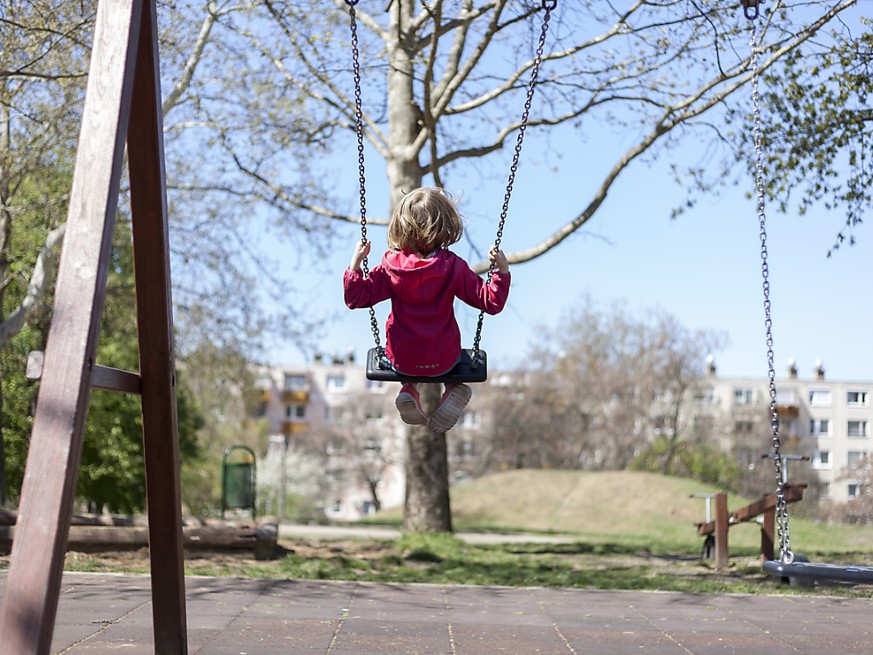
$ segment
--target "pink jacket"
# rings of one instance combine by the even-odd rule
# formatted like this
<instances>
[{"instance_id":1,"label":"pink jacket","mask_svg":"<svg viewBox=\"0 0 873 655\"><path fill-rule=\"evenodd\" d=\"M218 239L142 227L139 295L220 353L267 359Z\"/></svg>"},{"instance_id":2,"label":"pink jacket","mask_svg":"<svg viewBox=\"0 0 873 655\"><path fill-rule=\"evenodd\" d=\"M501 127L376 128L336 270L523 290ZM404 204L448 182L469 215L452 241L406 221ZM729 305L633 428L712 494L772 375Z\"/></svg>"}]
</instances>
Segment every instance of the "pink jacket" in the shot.
<instances>
[{"instance_id":1,"label":"pink jacket","mask_svg":"<svg viewBox=\"0 0 873 655\"><path fill-rule=\"evenodd\" d=\"M344 274L344 294L346 305L351 309L370 307L384 300L391 299L392 309L386 324L386 352L397 370L408 375L435 376L448 372L455 364L461 349L460 331L454 316L453 304L456 297L471 306L491 314L497 314L503 309L508 297L511 276L494 271L490 285L473 272L462 258L447 250L441 250L431 258L423 259L412 253L388 251L379 266L374 267L366 279L361 271L346 270Z\"/></svg>"}]
</instances>

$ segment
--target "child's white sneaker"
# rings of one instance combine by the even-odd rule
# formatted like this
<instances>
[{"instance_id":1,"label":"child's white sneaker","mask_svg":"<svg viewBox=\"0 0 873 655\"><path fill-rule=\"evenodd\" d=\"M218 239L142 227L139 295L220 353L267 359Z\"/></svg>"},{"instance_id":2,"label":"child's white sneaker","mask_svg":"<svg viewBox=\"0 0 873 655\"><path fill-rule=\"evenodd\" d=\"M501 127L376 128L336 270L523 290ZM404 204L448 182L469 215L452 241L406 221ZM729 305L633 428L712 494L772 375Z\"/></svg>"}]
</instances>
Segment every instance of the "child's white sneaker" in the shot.
<instances>
[{"instance_id":1,"label":"child's white sneaker","mask_svg":"<svg viewBox=\"0 0 873 655\"><path fill-rule=\"evenodd\" d=\"M455 425L461 416L472 395L472 390L467 384L458 384L453 386L447 386L440 405L428 421L428 427L433 431L439 433L445 433Z\"/></svg>"},{"instance_id":2,"label":"child's white sneaker","mask_svg":"<svg viewBox=\"0 0 873 655\"><path fill-rule=\"evenodd\" d=\"M427 423L427 419L421 408L419 393L416 386L411 383L404 383L395 401L396 406L404 423L412 425L423 425Z\"/></svg>"}]
</instances>

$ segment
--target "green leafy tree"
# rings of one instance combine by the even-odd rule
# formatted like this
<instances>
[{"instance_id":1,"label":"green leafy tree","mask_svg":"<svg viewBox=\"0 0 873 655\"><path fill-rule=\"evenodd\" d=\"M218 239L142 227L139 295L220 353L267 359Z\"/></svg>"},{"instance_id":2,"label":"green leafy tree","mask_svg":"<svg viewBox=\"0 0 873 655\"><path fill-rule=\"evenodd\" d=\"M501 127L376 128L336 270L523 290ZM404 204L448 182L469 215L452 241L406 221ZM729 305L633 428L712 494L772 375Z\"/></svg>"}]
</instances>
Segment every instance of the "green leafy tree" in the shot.
<instances>
[{"instance_id":1,"label":"green leafy tree","mask_svg":"<svg viewBox=\"0 0 873 655\"><path fill-rule=\"evenodd\" d=\"M794 204L801 215L818 203L845 216L845 223L837 234L828 256L845 244L855 244L855 230L871 207L871 189L873 181L873 110L869 101L873 94L873 32L869 21L862 20L865 30L859 34L844 30L833 32L825 43L811 52L795 51L788 56L779 72L766 76L762 103L768 111L765 148L770 191L782 211L789 211Z\"/></svg>"},{"instance_id":2,"label":"green leafy tree","mask_svg":"<svg viewBox=\"0 0 873 655\"><path fill-rule=\"evenodd\" d=\"M141 403L139 396L94 390L91 397L79 477L78 493L94 511L107 510L128 513L144 510L145 505L145 476L143 456ZM133 277L133 264L129 222L117 220L101 327L101 340L98 347L97 363L125 370L138 370L138 348ZM185 376L176 376L180 460L198 456L197 432L204 422L192 406L192 397L185 389Z\"/></svg>"},{"instance_id":3,"label":"green leafy tree","mask_svg":"<svg viewBox=\"0 0 873 655\"><path fill-rule=\"evenodd\" d=\"M94 390L91 396L78 481L77 494L83 505L92 511L137 512L145 508L145 487L140 398L134 395ZM12 497L17 497L22 479L36 395L37 383L24 380L25 360L29 351L43 349L50 313L45 309L39 330L28 324L3 351L3 389L5 401L2 415L7 456L8 481ZM116 226L97 360L98 364L134 371L138 369L138 348L135 315L132 256L129 224L121 219ZM196 459L199 454L196 433L203 424L192 397L184 383L184 375L177 378L177 396L180 457L184 460ZM27 236L27 231L19 230L16 235Z\"/></svg>"},{"instance_id":4,"label":"green leafy tree","mask_svg":"<svg viewBox=\"0 0 873 655\"><path fill-rule=\"evenodd\" d=\"M873 33L869 19L861 17L857 22L847 20L784 55L780 64L763 71L760 84L760 102L765 195L779 211L803 216L813 207L824 207L830 216L839 216L841 223L827 252L828 258L841 247L855 244L857 230L871 207L871 183L873 179L873 111L869 102L873 89ZM729 106L726 115L729 130L721 131L722 161L709 161L683 173L680 178L695 183L697 193L710 194L725 189L725 179L749 187L751 163L756 156L753 140L752 117L753 105L748 98Z\"/></svg>"},{"instance_id":5,"label":"green leafy tree","mask_svg":"<svg viewBox=\"0 0 873 655\"><path fill-rule=\"evenodd\" d=\"M30 272L36 270L48 289L52 286L54 274L54 249L40 249L48 226L55 225L63 206L58 206L57 199L61 194L60 189L69 185L69 175L62 167L36 169L18 183L16 197L19 204L14 211L16 229L7 231L7 242L1 253L5 263L2 283L0 287L0 310L3 316L12 317L23 312L22 307L27 306L27 321L17 328L14 337L0 349L0 506L17 497L23 471L36 394L36 386L25 378L27 356L32 351L43 350L49 325L51 296L42 293L32 296L32 302L25 300L35 286Z\"/></svg>"},{"instance_id":6,"label":"green leafy tree","mask_svg":"<svg viewBox=\"0 0 873 655\"><path fill-rule=\"evenodd\" d=\"M659 435L636 455L630 466L631 470L656 472L664 474L690 478L732 491L740 491L743 477L743 470L736 460L734 454L723 450L704 438L683 442L677 447L668 437ZM665 470L664 461L669 461L669 467Z\"/></svg>"}]
</instances>

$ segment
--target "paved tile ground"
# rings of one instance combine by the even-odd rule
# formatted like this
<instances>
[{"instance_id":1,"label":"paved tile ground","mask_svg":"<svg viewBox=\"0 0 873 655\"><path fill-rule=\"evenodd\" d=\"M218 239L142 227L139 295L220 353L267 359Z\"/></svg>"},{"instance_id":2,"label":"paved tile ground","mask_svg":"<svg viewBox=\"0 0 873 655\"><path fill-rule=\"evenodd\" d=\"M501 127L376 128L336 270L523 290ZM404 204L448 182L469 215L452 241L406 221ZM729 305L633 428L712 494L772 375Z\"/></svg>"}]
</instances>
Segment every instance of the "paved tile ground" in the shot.
<instances>
[{"instance_id":1,"label":"paved tile ground","mask_svg":"<svg viewBox=\"0 0 873 655\"><path fill-rule=\"evenodd\" d=\"M873 601L822 597L710 595L640 592L618 592L531 588L527 589L432 585L398 585L333 582L188 578L187 583L188 642L191 655L570 655L723 655L727 654L772 655L873 653ZM97 574L65 574L51 651L62 655L111 654L150 655L154 654L149 577ZM0 574L0 589L5 585L5 575Z\"/></svg>"}]
</instances>

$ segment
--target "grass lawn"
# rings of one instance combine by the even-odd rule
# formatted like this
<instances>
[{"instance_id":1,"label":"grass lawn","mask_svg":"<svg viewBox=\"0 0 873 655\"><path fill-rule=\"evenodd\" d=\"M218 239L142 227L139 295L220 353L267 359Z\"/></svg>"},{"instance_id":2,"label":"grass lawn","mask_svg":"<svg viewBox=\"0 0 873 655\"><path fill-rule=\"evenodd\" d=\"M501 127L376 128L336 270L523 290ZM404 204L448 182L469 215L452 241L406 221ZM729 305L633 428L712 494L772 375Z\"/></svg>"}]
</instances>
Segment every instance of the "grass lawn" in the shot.
<instances>
[{"instance_id":1,"label":"grass lawn","mask_svg":"<svg viewBox=\"0 0 873 655\"><path fill-rule=\"evenodd\" d=\"M599 473L550 471L514 471L481 479L454 489L452 499L456 530L517 532L532 535L529 543L474 545L448 534L406 535L395 541L345 539L332 541L284 540L282 557L265 563L236 555L218 554L187 557L187 574L282 578L521 586L550 586L584 588L756 594L788 593L873 597L873 586L819 585L812 589L790 586L761 572L759 559L760 529L754 522L732 527L730 533L731 566L726 570L716 572L710 563L699 559L703 539L696 534L695 521L703 520L704 502L689 495L714 490L697 482L642 473ZM818 561L873 565L873 528L823 525L794 517L790 524L793 550ZM146 551L130 553L68 553L67 570L105 570L148 573L149 563ZM567 534L567 543L537 543L537 534ZM379 515L377 521L399 526L401 515L396 509ZM749 500L729 497L729 508L736 509Z\"/></svg>"}]
</instances>

